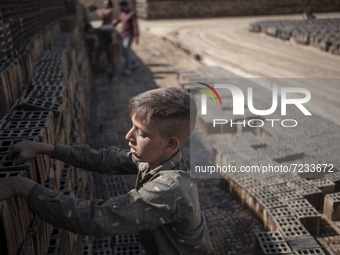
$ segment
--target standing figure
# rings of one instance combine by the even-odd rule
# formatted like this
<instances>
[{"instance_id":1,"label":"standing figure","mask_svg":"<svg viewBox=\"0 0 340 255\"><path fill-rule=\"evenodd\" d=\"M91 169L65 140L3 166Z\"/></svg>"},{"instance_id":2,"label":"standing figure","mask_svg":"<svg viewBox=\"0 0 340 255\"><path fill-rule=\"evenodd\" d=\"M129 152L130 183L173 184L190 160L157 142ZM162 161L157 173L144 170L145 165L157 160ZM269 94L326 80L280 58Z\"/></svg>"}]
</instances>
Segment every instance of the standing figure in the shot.
<instances>
[{"instance_id":1,"label":"standing figure","mask_svg":"<svg viewBox=\"0 0 340 255\"><path fill-rule=\"evenodd\" d=\"M88 41L93 43L88 45L89 53L91 60L92 67L95 69L100 69L99 60L101 53L105 51L108 63L106 67L106 71L110 79L115 78L119 75L120 71L121 47L121 42L120 37L117 31L112 26L108 25L104 25L98 28L93 28L88 22L85 27L85 31L87 34Z\"/></svg>"},{"instance_id":2,"label":"standing figure","mask_svg":"<svg viewBox=\"0 0 340 255\"><path fill-rule=\"evenodd\" d=\"M122 22L122 28L121 35L123 42L123 53L125 61L124 68L124 74L130 74L132 69L137 67L136 61L131 55L131 45L134 38L137 45L138 44L139 36L136 13L130 9L126 1L120 1L119 4L121 8L121 12L120 16L116 20L112 22L112 26L116 26L118 23Z\"/></svg>"},{"instance_id":3,"label":"standing figure","mask_svg":"<svg viewBox=\"0 0 340 255\"><path fill-rule=\"evenodd\" d=\"M104 0L103 4L104 6L104 8L99 9L94 5L90 5L88 8L89 12L96 11L96 14L101 18L103 22L102 25L110 25L113 19L113 5L111 0Z\"/></svg>"}]
</instances>

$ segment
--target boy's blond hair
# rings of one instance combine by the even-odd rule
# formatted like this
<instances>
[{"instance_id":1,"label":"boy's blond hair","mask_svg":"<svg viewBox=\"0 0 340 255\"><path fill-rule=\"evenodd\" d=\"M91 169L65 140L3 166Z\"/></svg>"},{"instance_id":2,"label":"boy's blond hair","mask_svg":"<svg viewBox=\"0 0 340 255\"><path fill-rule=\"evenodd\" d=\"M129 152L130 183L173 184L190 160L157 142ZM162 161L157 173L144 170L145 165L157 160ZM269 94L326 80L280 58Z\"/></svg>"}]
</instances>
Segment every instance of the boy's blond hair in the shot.
<instances>
[{"instance_id":1,"label":"boy's blond hair","mask_svg":"<svg viewBox=\"0 0 340 255\"><path fill-rule=\"evenodd\" d=\"M183 89L172 87L167 88L161 88L147 91L136 96L131 99L129 104L130 116L134 116L136 120L147 126L151 125L156 126L162 136L167 137L175 136L180 140L181 144L189 137L194 128L197 111L196 105L190 94Z\"/></svg>"}]
</instances>

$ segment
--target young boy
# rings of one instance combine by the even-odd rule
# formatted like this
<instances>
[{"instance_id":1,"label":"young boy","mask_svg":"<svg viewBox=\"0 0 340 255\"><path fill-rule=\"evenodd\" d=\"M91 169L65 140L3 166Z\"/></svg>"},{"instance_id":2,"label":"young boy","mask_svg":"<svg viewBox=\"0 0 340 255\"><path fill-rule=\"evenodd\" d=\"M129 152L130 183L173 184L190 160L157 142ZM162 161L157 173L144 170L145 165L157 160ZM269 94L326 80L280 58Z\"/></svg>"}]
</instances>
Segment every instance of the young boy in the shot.
<instances>
[{"instance_id":1,"label":"young boy","mask_svg":"<svg viewBox=\"0 0 340 255\"><path fill-rule=\"evenodd\" d=\"M0 200L18 195L26 198L30 209L52 225L85 235L107 236L126 233L140 232L140 237L147 254L214 254L204 217L200 210L196 181L191 175L188 168L183 159L180 148L191 133L194 125L190 125L190 117L196 116L196 109L193 105L190 94L184 90L177 88L162 88L148 91L138 95L130 100L130 113L133 126L126 136L131 150L122 151L115 147L97 151L86 146L74 146L54 145L31 142L22 142L13 146L11 153L19 152L19 162L34 157L40 153L47 154L56 159L62 160L73 166L102 173L123 174L137 174L136 186L128 194L111 198L107 201L99 200L83 200L48 189L26 178L20 177L14 177L0 180Z\"/></svg>"}]
</instances>

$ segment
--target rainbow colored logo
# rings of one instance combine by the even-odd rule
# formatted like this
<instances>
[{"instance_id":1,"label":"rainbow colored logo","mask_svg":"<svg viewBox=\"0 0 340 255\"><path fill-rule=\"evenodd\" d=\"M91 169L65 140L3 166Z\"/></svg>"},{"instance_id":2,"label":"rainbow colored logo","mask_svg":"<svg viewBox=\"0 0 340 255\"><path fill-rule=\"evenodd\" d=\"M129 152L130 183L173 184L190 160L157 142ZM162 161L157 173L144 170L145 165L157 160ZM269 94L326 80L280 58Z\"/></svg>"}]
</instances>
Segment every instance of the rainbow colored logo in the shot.
<instances>
[{"instance_id":1,"label":"rainbow colored logo","mask_svg":"<svg viewBox=\"0 0 340 255\"><path fill-rule=\"evenodd\" d=\"M220 97L216 90L211 86L205 83L201 82L197 82L197 83L205 86L211 90L217 97L218 98L221 105L222 107L222 102ZM198 87L197 88L205 92L211 97L215 104L216 106L217 104L217 103L212 93L208 90L204 88Z\"/></svg>"}]
</instances>

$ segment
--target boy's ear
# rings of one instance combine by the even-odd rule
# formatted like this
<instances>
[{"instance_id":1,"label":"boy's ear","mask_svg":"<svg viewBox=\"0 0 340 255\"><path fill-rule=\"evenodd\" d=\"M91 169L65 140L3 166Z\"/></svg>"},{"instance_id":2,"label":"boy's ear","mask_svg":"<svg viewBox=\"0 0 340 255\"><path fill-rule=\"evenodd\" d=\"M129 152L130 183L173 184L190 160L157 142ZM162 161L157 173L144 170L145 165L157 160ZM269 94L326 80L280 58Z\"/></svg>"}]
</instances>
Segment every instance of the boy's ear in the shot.
<instances>
[{"instance_id":1,"label":"boy's ear","mask_svg":"<svg viewBox=\"0 0 340 255\"><path fill-rule=\"evenodd\" d=\"M169 138L168 139L166 146L166 149L170 152L175 152L179 149L180 145L180 142L178 138L173 136Z\"/></svg>"}]
</instances>

